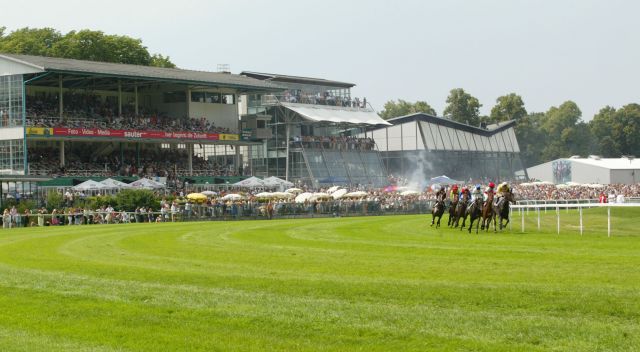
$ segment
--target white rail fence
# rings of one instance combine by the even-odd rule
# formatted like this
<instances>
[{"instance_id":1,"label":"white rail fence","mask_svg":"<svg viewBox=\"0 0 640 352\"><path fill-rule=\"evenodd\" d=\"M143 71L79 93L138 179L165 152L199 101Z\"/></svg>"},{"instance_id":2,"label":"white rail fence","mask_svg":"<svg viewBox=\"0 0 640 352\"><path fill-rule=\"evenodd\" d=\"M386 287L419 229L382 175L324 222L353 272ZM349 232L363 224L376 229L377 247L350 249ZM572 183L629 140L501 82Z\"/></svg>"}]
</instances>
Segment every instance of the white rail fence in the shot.
<instances>
[{"instance_id":1,"label":"white rail fence","mask_svg":"<svg viewBox=\"0 0 640 352\"><path fill-rule=\"evenodd\" d=\"M562 204L558 202L549 203L543 203L527 204L527 201L517 203L526 203L524 204L517 204L510 207L511 212L509 225L511 229L513 220L515 220L513 214L517 211L520 218L521 226L521 232L525 232L525 215L532 211L537 213L537 226L538 232L541 228L541 211L546 214L548 210L555 210L556 216L556 222L557 234L560 234L560 226L561 222L560 209L566 209L567 214L570 209L577 209L579 216L579 225L580 235L582 235L584 231L583 216L583 208L607 208L607 233L608 237L611 237L611 208L626 207L640 207L640 203L591 203L587 202L583 203L568 203Z\"/></svg>"}]
</instances>

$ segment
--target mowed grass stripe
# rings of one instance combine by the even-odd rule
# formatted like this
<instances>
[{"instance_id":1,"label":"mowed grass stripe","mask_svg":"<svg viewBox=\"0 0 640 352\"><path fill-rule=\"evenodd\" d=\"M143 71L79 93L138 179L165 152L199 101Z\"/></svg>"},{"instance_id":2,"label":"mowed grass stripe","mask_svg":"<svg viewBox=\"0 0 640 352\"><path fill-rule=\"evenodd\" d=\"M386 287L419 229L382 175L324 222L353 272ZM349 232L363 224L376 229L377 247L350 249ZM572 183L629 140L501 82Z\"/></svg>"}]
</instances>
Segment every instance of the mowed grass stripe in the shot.
<instances>
[{"instance_id":1,"label":"mowed grass stripe","mask_svg":"<svg viewBox=\"0 0 640 352\"><path fill-rule=\"evenodd\" d=\"M638 237L634 237L634 218L626 228L619 227L621 237L563 235L544 233L512 233L472 235L454 230L428 228L426 216L387 217L145 225L50 228L5 231L0 241L0 328L9 340L24 346L33 335L32 346L41 346L43 341L58 341L60 346L133 350L257 350L400 350L449 349L472 350L635 350L640 344L638 326L640 307Z\"/></svg>"}]
</instances>

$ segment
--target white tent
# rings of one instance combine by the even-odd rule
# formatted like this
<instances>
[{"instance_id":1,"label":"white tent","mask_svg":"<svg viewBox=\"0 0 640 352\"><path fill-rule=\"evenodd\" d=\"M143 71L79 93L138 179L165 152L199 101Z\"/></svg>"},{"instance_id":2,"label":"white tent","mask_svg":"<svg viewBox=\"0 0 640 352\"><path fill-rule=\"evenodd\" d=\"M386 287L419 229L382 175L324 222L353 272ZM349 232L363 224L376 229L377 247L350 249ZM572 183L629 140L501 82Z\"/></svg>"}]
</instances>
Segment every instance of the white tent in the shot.
<instances>
[{"instance_id":1,"label":"white tent","mask_svg":"<svg viewBox=\"0 0 640 352\"><path fill-rule=\"evenodd\" d=\"M99 182L110 188L118 188L116 189L124 188L128 188L132 187L128 184L111 178L109 178Z\"/></svg>"},{"instance_id":2,"label":"white tent","mask_svg":"<svg viewBox=\"0 0 640 352\"><path fill-rule=\"evenodd\" d=\"M163 188L166 186L165 185L147 178L143 178L135 181L129 184L130 188L143 189L158 189Z\"/></svg>"},{"instance_id":3,"label":"white tent","mask_svg":"<svg viewBox=\"0 0 640 352\"><path fill-rule=\"evenodd\" d=\"M87 191L100 190L113 189L113 187L109 187L99 182L92 180L88 180L86 181L81 183L71 188L76 191Z\"/></svg>"},{"instance_id":4,"label":"white tent","mask_svg":"<svg viewBox=\"0 0 640 352\"><path fill-rule=\"evenodd\" d=\"M283 188L282 189L291 187L294 185L293 183L279 178L274 176L270 176L272 177L265 178L263 181L265 186L270 187L277 187L281 186Z\"/></svg>"},{"instance_id":5,"label":"white tent","mask_svg":"<svg viewBox=\"0 0 640 352\"><path fill-rule=\"evenodd\" d=\"M265 187L265 185L264 181L254 176L253 176L246 179L233 184L234 186L245 187L250 188Z\"/></svg>"}]
</instances>

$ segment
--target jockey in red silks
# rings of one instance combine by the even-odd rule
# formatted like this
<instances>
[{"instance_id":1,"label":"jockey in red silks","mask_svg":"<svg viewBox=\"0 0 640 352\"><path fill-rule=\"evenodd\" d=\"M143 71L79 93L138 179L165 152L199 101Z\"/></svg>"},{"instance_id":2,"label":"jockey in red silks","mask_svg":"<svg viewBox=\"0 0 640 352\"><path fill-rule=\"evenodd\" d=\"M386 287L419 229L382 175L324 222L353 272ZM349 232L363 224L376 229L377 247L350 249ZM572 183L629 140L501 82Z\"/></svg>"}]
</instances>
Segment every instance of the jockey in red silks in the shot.
<instances>
[{"instance_id":1,"label":"jockey in red silks","mask_svg":"<svg viewBox=\"0 0 640 352\"><path fill-rule=\"evenodd\" d=\"M484 196L483 198L485 202L487 201L490 195L495 195L495 190L494 192L495 184L492 182L490 182L484 192Z\"/></svg>"}]
</instances>

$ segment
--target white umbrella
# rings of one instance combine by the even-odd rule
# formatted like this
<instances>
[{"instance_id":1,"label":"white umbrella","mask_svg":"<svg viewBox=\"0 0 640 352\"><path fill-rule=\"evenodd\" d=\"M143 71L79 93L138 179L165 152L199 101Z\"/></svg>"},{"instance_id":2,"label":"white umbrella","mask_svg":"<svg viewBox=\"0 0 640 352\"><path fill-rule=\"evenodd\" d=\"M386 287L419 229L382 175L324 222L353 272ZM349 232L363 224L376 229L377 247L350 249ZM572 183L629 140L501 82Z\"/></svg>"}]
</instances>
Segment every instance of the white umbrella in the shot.
<instances>
[{"instance_id":1,"label":"white umbrella","mask_svg":"<svg viewBox=\"0 0 640 352\"><path fill-rule=\"evenodd\" d=\"M420 193L420 192L412 190L408 190L401 193L401 196L410 196L419 195Z\"/></svg>"},{"instance_id":2,"label":"white umbrella","mask_svg":"<svg viewBox=\"0 0 640 352\"><path fill-rule=\"evenodd\" d=\"M327 189L326 193L331 194L335 192L339 189L340 189L340 186L333 186L328 189Z\"/></svg>"},{"instance_id":3,"label":"white umbrella","mask_svg":"<svg viewBox=\"0 0 640 352\"><path fill-rule=\"evenodd\" d=\"M296 196L295 201L295 202L299 203L303 203L310 198L313 194L314 193L305 192Z\"/></svg>"},{"instance_id":4,"label":"white umbrella","mask_svg":"<svg viewBox=\"0 0 640 352\"><path fill-rule=\"evenodd\" d=\"M283 199L287 199L294 198L295 196L294 194L285 192L273 192L272 194L274 198Z\"/></svg>"},{"instance_id":5,"label":"white umbrella","mask_svg":"<svg viewBox=\"0 0 640 352\"><path fill-rule=\"evenodd\" d=\"M201 193L207 196L212 196L217 195L217 193L213 191L207 190L206 190L202 192Z\"/></svg>"},{"instance_id":6,"label":"white umbrella","mask_svg":"<svg viewBox=\"0 0 640 352\"><path fill-rule=\"evenodd\" d=\"M231 200L233 201L243 199L243 196L239 194L227 194L220 199L223 200Z\"/></svg>"},{"instance_id":7,"label":"white umbrella","mask_svg":"<svg viewBox=\"0 0 640 352\"><path fill-rule=\"evenodd\" d=\"M299 188L290 188L286 190L285 191L285 192L294 194L298 194L303 192L303 190Z\"/></svg>"},{"instance_id":8,"label":"white umbrella","mask_svg":"<svg viewBox=\"0 0 640 352\"><path fill-rule=\"evenodd\" d=\"M330 194L335 199L339 199L345 195L348 191L345 189L339 189Z\"/></svg>"},{"instance_id":9,"label":"white umbrella","mask_svg":"<svg viewBox=\"0 0 640 352\"><path fill-rule=\"evenodd\" d=\"M271 198L273 197L273 193L269 192L263 192L256 194L255 197L260 198Z\"/></svg>"},{"instance_id":10,"label":"white umbrella","mask_svg":"<svg viewBox=\"0 0 640 352\"><path fill-rule=\"evenodd\" d=\"M317 192L319 193L313 193L309 198L310 201L315 201L323 199L334 199L329 194L321 192Z\"/></svg>"},{"instance_id":11,"label":"white umbrella","mask_svg":"<svg viewBox=\"0 0 640 352\"><path fill-rule=\"evenodd\" d=\"M354 191L356 192L351 192L344 195L343 197L348 198L362 198L367 196L368 195L366 192L360 191Z\"/></svg>"}]
</instances>

